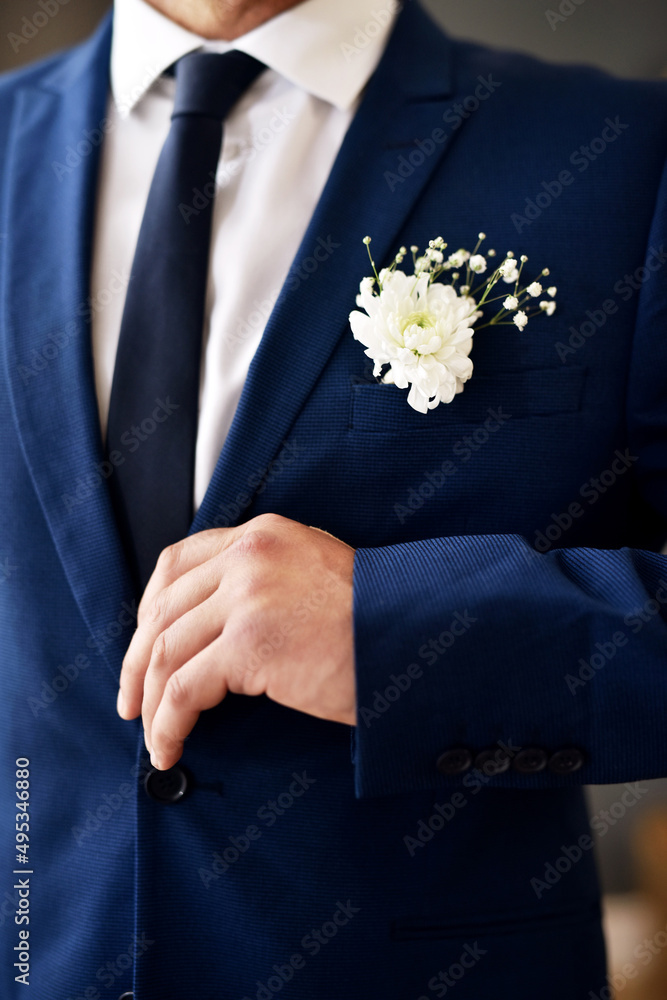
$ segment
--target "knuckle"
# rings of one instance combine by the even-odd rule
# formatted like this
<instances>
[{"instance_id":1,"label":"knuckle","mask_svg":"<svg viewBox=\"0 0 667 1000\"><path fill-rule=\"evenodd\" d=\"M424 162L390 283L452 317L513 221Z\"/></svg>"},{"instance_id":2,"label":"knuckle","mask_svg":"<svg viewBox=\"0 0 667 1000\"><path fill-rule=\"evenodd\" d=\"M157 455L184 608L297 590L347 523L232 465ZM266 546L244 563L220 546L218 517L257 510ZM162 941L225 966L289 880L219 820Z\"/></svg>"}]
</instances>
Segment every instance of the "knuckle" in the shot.
<instances>
[{"instance_id":1,"label":"knuckle","mask_svg":"<svg viewBox=\"0 0 667 1000\"><path fill-rule=\"evenodd\" d=\"M269 512L255 516L252 522L253 525L257 525L270 530L278 530L288 523L288 520L284 516Z\"/></svg>"},{"instance_id":2,"label":"knuckle","mask_svg":"<svg viewBox=\"0 0 667 1000\"><path fill-rule=\"evenodd\" d=\"M176 571L182 557L184 545L182 540L167 547L161 552L157 562L157 569L170 578Z\"/></svg>"},{"instance_id":3,"label":"knuckle","mask_svg":"<svg viewBox=\"0 0 667 1000\"><path fill-rule=\"evenodd\" d=\"M160 626L166 621L169 611L169 598L166 591L162 591L154 597L149 606L146 612L146 624L150 627Z\"/></svg>"},{"instance_id":4,"label":"knuckle","mask_svg":"<svg viewBox=\"0 0 667 1000\"><path fill-rule=\"evenodd\" d=\"M153 645L151 660L151 666L158 670L162 669L170 660L174 650L174 641L169 629L167 629L158 635Z\"/></svg>"},{"instance_id":5,"label":"knuckle","mask_svg":"<svg viewBox=\"0 0 667 1000\"><path fill-rule=\"evenodd\" d=\"M187 707L190 703L192 691L191 685L187 679L183 676L181 671L177 671L170 678L165 687L165 696L173 707L178 708Z\"/></svg>"},{"instance_id":6,"label":"knuckle","mask_svg":"<svg viewBox=\"0 0 667 1000\"><path fill-rule=\"evenodd\" d=\"M246 532L235 541L230 548L236 556L245 560L250 559L256 559L266 555L273 546L276 540L275 535L267 526L263 528L259 528Z\"/></svg>"}]
</instances>

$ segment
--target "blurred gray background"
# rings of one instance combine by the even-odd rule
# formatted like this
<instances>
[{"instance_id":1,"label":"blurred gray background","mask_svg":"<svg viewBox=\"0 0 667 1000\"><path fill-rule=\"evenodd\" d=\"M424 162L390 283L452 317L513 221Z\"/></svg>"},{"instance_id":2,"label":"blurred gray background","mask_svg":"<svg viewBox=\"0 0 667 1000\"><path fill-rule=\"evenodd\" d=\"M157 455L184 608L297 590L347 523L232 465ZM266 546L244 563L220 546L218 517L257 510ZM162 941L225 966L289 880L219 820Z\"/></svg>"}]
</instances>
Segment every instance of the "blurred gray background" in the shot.
<instances>
[{"instance_id":1,"label":"blurred gray background","mask_svg":"<svg viewBox=\"0 0 667 1000\"><path fill-rule=\"evenodd\" d=\"M667 0L423 0L424 4L451 33L501 47L520 49L557 62L589 62L623 76L657 77L667 75ZM87 36L111 5L110 0L61 0L62 6L55 0L27 0L0 0L0 70L6 70L41 57ZM605 887L612 892L626 891L634 885L629 845L635 820L650 806L667 807L667 781L649 783L652 790L633 808L631 821L617 823L597 846ZM596 814L618 802L624 788L607 786L590 789L592 812ZM386 7L386 0L377 0L377 10ZM57 9L57 13L49 17L43 12Z\"/></svg>"},{"instance_id":2,"label":"blurred gray background","mask_svg":"<svg viewBox=\"0 0 667 1000\"><path fill-rule=\"evenodd\" d=\"M422 0L452 34L476 39L499 46L524 50L554 61L586 61L621 75L650 77L664 74L667 69L667 0ZM110 0L59 0L43 0L45 8L59 10L24 44L11 39L12 34L20 36L25 27L24 18L31 22L36 14L38 24L45 19L38 0L0 0L0 71L34 59L86 36L111 5ZM386 6L386 0L377 0L378 9ZM565 19L556 21L549 11ZM567 16L559 12L572 10Z\"/></svg>"}]
</instances>

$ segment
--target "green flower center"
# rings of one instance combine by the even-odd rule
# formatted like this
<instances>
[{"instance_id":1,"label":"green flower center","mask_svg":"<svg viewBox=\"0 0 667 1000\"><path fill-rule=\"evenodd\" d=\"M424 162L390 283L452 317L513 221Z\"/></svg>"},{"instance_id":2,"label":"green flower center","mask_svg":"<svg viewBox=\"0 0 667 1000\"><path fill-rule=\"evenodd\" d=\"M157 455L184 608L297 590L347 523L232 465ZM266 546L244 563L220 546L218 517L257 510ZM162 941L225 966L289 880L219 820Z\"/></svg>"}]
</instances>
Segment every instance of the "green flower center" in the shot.
<instances>
[{"instance_id":1,"label":"green flower center","mask_svg":"<svg viewBox=\"0 0 667 1000\"><path fill-rule=\"evenodd\" d=\"M424 311L417 311L408 315L403 321L401 332L404 332L409 327L417 326L421 329L430 329L434 327L433 317L428 313Z\"/></svg>"},{"instance_id":2,"label":"green flower center","mask_svg":"<svg viewBox=\"0 0 667 1000\"><path fill-rule=\"evenodd\" d=\"M403 319L401 332L403 336L405 345L417 358L422 356L421 348L428 344L432 335L429 331L434 331L436 326L432 315L425 311L415 311Z\"/></svg>"}]
</instances>

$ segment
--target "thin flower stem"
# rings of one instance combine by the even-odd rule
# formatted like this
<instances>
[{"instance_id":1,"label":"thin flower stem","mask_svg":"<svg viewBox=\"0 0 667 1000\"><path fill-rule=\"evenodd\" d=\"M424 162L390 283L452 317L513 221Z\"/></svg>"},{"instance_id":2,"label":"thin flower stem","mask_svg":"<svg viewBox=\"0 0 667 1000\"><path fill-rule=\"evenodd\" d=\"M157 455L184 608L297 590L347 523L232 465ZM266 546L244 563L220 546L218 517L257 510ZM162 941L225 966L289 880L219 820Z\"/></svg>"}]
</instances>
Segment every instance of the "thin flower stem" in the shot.
<instances>
[{"instance_id":1,"label":"thin flower stem","mask_svg":"<svg viewBox=\"0 0 667 1000\"><path fill-rule=\"evenodd\" d=\"M381 282L370 250L370 243L366 243L369 258L380 292L383 290Z\"/></svg>"},{"instance_id":2,"label":"thin flower stem","mask_svg":"<svg viewBox=\"0 0 667 1000\"><path fill-rule=\"evenodd\" d=\"M502 299L503 300L509 296L509 293L504 293L502 294L489 299L486 299L485 302L487 305L491 303L492 302L498 301Z\"/></svg>"},{"instance_id":3,"label":"thin flower stem","mask_svg":"<svg viewBox=\"0 0 667 1000\"><path fill-rule=\"evenodd\" d=\"M517 327L513 320L509 321L498 318L502 317L503 311L501 311L494 317L485 323L475 327L474 330L476 332L480 330L493 325L498 326L502 325L513 326ZM542 314L543 310L538 309L526 313L527 319L530 319L538 315ZM510 312L505 311L507 316Z\"/></svg>"},{"instance_id":4,"label":"thin flower stem","mask_svg":"<svg viewBox=\"0 0 667 1000\"><path fill-rule=\"evenodd\" d=\"M484 283L487 285L486 289L484 293L479 301L478 306L482 307L481 306L488 303L488 295L492 289L495 285L497 280L492 280L494 276L493 275ZM478 287L483 288L484 284Z\"/></svg>"}]
</instances>

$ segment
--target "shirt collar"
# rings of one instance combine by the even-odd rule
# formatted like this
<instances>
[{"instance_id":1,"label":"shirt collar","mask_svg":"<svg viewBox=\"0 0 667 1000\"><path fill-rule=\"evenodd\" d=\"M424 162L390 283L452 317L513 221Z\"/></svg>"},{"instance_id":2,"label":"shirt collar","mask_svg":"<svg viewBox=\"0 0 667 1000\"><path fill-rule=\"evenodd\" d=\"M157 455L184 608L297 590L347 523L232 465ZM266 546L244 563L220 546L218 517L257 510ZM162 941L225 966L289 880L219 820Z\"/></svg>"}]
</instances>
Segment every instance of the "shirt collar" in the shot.
<instances>
[{"instance_id":1,"label":"shirt collar","mask_svg":"<svg viewBox=\"0 0 667 1000\"><path fill-rule=\"evenodd\" d=\"M305 0L231 42L205 40L178 25L143 0L115 0L111 74L112 93L120 115L127 115L133 110L158 77L176 60L196 49L223 52L235 48L255 57L297 86L341 109L347 109L354 104L378 64L400 5L399 0Z\"/></svg>"}]
</instances>

